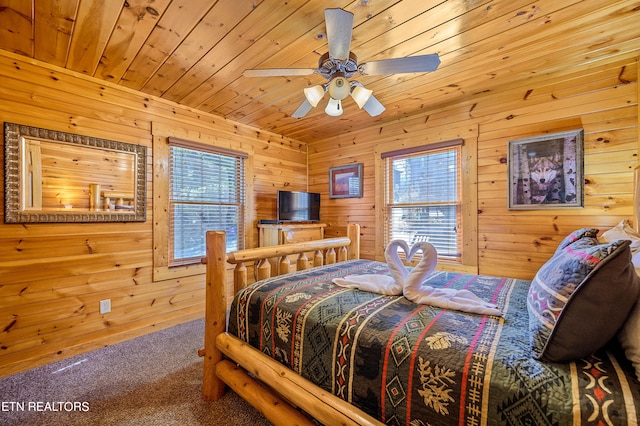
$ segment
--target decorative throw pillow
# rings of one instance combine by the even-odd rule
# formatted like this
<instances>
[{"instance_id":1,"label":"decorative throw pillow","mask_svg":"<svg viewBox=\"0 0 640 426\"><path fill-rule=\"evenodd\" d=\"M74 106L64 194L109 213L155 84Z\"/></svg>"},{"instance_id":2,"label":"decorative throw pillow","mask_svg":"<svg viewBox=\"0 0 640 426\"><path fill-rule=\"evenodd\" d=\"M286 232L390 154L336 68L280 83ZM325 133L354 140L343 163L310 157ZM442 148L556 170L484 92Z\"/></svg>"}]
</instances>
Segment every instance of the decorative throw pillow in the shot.
<instances>
[{"instance_id":1,"label":"decorative throw pillow","mask_svg":"<svg viewBox=\"0 0 640 426\"><path fill-rule=\"evenodd\" d=\"M628 239L600 245L592 232L576 232L565 238L575 239L556 251L553 257L540 268L530 286L527 302L531 343L535 358L551 361L563 362L586 357L612 339L624 323L640 292L640 279L633 268Z\"/></svg>"},{"instance_id":2,"label":"decorative throw pillow","mask_svg":"<svg viewBox=\"0 0 640 426\"><path fill-rule=\"evenodd\" d=\"M600 230L593 228L581 228L571 233L562 240L555 251L554 256L562 251L567 246L584 237L595 238Z\"/></svg>"},{"instance_id":3,"label":"decorative throw pillow","mask_svg":"<svg viewBox=\"0 0 640 426\"><path fill-rule=\"evenodd\" d=\"M636 302L624 324L620 330L617 337L624 351L626 356L631 362L634 367L636 373L636 377L640 380L640 300ZM632 261L638 274L640 274L640 234L633 229L624 219L619 224L603 233L599 241L605 243L616 241L622 239L626 239L631 241L630 247L632 255Z\"/></svg>"}]
</instances>

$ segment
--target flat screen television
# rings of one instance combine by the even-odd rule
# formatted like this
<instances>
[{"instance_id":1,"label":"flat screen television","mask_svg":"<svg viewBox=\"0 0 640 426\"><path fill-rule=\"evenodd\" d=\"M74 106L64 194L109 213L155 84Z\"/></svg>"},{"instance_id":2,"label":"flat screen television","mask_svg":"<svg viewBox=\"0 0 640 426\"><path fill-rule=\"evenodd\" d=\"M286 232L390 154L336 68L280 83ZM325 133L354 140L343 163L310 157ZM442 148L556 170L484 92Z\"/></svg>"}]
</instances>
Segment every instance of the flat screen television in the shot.
<instances>
[{"instance_id":1,"label":"flat screen television","mask_svg":"<svg viewBox=\"0 0 640 426\"><path fill-rule=\"evenodd\" d=\"M315 222L320 220L320 194L316 193L297 191L287 191L279 190L277 193L277 222L306 221Z\"/></svg>"}]
</instances>

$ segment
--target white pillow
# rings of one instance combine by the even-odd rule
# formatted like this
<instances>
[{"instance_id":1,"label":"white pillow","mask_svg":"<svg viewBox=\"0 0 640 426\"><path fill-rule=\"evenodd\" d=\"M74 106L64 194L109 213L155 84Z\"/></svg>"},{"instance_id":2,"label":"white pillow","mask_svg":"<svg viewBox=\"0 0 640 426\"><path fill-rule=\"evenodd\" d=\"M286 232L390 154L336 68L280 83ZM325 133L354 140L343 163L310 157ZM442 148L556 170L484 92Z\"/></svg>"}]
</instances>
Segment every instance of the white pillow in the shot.
<instances>
[{"instance_id":1,"label":"white pillow","mask_svg":"<svg viewBox=\"0 0 640 426\"><path fill-rule=\"evenodd\" d=\"M617 337L627 357L634 367L636 373L636 377L640 380L640 299L634 306L622 327L618 332ZM638 275L640 275L640 234L633 229L624 219L617 225L604 233L598 238L601 243L609 243L620 239L631 240L632 262Z\"/></svg>"},{"instance_id":2,"label":"white pillow","mask_svg":"<svg viewBox=\"0 0 640 426\"><path fill-rule=\"evenodd\" d=\"M613 242L622 239L631 241L630 247L632 255L632 262L638 275L640 275L640 233L636 232L628 223L626 220L623 220L614 227L604 232L598 239L601 244Z\"/></svg>"}]
</instances>

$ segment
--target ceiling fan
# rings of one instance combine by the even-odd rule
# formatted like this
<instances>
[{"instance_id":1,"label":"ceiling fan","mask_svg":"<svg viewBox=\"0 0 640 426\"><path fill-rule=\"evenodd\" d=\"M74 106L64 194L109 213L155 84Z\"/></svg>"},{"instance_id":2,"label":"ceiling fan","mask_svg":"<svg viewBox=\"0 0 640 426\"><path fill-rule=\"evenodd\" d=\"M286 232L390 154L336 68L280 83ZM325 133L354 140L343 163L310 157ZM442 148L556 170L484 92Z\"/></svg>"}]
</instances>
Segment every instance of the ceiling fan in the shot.
<instances>
[{"instance_id":1,"label":"ceiling fan","mask_svg":"<svg viewBox=\"0 0 640 426\"><path fill-rule=\"evenodd\" d=\"M372 116L376 116L382 113L386 108L372 95L372 90L366 89L360 82L347 80L357 74L364 75L387 75L401 73L432 72L436 70L441 62L437 54L432 54L372 61L360 64L356 55L350 51L354 15L350 12L337 8L324 9L329 51L320 57L317 68L283 68L253 69L245 70L243 75L247 77L300 76L319 74L329 81L325 84L304 88L305 100L293 113L291 117L298 118L304 117L312 108L316 107L326 92L329 92L330 98L325 111L328 115L337 116L342 114L342 100L350 95L361 109L365 110Z\"/></svg>"}]
</instances>

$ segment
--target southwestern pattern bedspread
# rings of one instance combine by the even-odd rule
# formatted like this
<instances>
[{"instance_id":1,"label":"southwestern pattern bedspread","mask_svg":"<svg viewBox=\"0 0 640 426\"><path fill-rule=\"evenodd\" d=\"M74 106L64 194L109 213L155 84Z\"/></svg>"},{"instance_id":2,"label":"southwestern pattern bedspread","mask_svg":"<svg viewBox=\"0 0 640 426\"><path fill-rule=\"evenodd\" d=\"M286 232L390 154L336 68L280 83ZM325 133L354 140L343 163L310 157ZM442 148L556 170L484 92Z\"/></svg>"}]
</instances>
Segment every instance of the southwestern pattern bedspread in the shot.
<instances>
[{"instance_id":1,"label":"southwestern pattern bedspread","mask_svg":"<svg viewBox=\"0 0 640 426\"><path fill-rule=\"evenodd\" d=\"M635 401L640 401L640 387L634 379L630 365L613 345L586 359L568 363L548 363L533 359L529 337L526 301L529 281L435 271L429 278L427 285L459 289L466 288L485 300L495 302L504 313L504 318L471 314L413 304L403 297L387 296L339 287L332 283L332 278L353 274L388 274L387 264L368 260L356 260L277 277L256 283L239 292L234 301L229 322L229 331L318 385L358 407L387 424L418 425L479 425L484 424L543 425L598 424L620 425L639 420Z\"/></svg>"}]
</instances>

